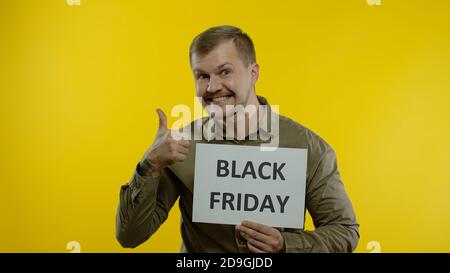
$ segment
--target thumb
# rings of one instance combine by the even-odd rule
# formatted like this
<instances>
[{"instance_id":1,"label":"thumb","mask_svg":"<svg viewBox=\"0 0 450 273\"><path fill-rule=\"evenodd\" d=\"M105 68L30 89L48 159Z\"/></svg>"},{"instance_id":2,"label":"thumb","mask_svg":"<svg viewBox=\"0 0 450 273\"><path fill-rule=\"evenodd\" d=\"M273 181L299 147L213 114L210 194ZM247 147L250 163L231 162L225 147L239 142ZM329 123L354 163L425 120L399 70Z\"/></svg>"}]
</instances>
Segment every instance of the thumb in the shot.
<instances>
[{"instance_id":1,"label":"thumb","mask_svg":"<svg viewBox=\"0 0 450 273\"><path fill-rule=\"evenodd\" d=\"M168 131L167 124L167 119L165 114L162 110L158 108L157 110L156 110L159 117L159 125L158 132Z\"/></svg>"}]
</instances>

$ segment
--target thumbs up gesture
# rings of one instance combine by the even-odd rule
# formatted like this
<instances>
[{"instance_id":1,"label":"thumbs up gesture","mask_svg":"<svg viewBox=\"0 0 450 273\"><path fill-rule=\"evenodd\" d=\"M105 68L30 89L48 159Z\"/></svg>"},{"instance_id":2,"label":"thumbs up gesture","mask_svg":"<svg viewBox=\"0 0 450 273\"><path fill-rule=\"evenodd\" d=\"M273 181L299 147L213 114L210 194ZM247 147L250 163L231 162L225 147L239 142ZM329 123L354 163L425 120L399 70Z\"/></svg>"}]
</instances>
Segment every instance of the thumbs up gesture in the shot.
<instances>
[{"instance_id":1,"label":"thumbs up gesture","mask_svg":"<svg viewBox=\"0 0 450 273\"><path fill-rule=\"evenodd\" d=\"M159 125L155 140L151 146L146 152L141 160L140 165L144 168L146 175L159 176L162 169L176 162L180 162L185 160L188 152L189 151L190 141L182 138L179 132L167 129L167 119L165 114L161 109L156 109L159 119Z\"/></svg>"}]
</instances>

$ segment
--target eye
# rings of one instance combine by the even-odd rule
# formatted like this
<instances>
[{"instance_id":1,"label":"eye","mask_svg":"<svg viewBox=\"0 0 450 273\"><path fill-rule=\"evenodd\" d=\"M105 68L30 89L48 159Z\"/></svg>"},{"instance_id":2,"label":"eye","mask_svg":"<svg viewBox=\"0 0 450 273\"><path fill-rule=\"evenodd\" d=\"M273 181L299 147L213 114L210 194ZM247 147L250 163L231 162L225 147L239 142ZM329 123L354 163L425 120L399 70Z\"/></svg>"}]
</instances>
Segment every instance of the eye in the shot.
<instances>
[{"instance_id":1,"label":"eye","mask_svg":"<svg viewBox=\"0 0 450 273\"><path fill-rule=\"evenodd\" d=\"M221 72L221 74L225 76L231 73L232 72L228 69L223 69Z\"/></svg>"},{"instance_id":2,"label":"eye","mask_svg":"<svg viewBox=\"0 0 450 273\"><path fill-rule=\"evenodd\" d=\"M210 77L206 74L198 74L197 79L203 79L208 78Z\"/></svg>"}]
</instances>

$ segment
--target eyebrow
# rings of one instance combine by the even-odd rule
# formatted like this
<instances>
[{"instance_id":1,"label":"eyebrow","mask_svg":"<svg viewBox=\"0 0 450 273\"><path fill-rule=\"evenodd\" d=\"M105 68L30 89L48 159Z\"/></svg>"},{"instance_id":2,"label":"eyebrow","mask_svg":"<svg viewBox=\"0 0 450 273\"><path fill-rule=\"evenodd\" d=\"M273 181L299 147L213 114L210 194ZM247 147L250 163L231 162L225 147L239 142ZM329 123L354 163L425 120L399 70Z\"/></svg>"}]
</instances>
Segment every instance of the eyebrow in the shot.
<instances>
[{"instance_id":1,"label":"eyebrow","mask_svg":"<svg viewBox=\"0 0 450 273\"><path fill-rule=\"evenodd\" d=\"M227 62L225 63L224 63L216 67L216 70L219 70L223 67L228 64L233 66L231 63ZM194 73L204 73L206 72L200 69L194 69Z\"/></svg>"}]
</instances>

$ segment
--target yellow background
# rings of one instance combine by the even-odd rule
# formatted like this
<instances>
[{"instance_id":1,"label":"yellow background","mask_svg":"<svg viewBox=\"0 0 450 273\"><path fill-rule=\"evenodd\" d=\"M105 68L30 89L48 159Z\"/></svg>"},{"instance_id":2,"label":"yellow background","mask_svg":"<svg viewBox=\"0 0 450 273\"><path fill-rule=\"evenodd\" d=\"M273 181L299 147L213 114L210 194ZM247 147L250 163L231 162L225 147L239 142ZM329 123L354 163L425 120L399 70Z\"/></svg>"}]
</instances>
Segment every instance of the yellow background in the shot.
<instances>
[{"instance_id":1,"label":"yellow background","mask_svg":"<svg viewBox=\"0 0 450 273\"><path fill-rule=\"evenodd\" d=\"M41 1L1 0L0 5L0 209L0 252L67 252L67 241L79 241L82 252L178 252L180 243L178 207L174 207L167 221L148 242L133 250L123 250L115 239L115 216L120 186L128 181L137 162L152 141L157 128L155 108L160 107L168 113L175 104L193 105L194 85L188 62L188 47L193 37L208 27L225 24L238 25L253 38L261 71L257 92L280 106L280 112L317 132L335 148L343 180L354 205L360 225L361 239L356 252L370 252L366 245L371 241L379 242L382 252L450 252L450 246L450 76L450 0L382 0L381 6L369 6L365 0L255 1L157 1L81 0L81 6L68 6L65 0ZM313 228L309 218L307 228Z\"/></svg>"}]
</instances>

